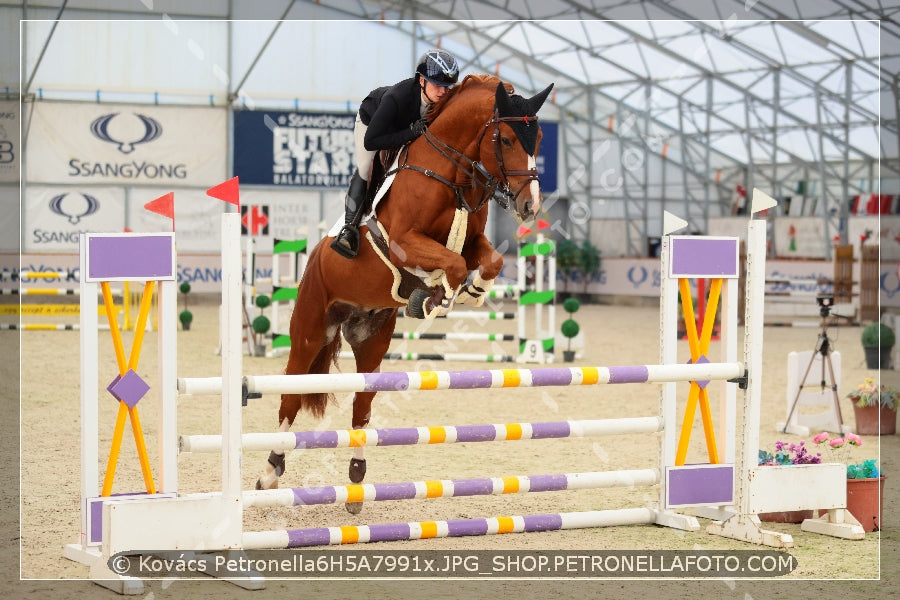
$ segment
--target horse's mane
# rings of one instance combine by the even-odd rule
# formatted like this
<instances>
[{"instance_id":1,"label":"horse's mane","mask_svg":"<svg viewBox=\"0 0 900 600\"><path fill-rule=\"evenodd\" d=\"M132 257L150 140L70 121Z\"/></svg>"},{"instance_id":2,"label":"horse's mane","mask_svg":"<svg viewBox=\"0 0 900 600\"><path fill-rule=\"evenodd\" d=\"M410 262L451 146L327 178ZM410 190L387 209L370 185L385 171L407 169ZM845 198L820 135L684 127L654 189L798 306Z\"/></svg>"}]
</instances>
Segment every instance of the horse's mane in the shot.
<instances>
[{"instance_id":1,"label":"horse's mane","mask_svg":"<svg viewBox=\"0 0 900 600\"><path fill-rule=\"evenodd\" d=\"M446 105L455 97L462 92L474 86L489 86L491 90L496 89L496 85L501 82L500 78L492 75L484 74L469 74L458 84L453 87L433 105L429 108L426 115L429 122L433 121L441 112ZM512 94L514 90L513 86L509 83L503 82L508 93Z\"/></svg>"}]
</instances>

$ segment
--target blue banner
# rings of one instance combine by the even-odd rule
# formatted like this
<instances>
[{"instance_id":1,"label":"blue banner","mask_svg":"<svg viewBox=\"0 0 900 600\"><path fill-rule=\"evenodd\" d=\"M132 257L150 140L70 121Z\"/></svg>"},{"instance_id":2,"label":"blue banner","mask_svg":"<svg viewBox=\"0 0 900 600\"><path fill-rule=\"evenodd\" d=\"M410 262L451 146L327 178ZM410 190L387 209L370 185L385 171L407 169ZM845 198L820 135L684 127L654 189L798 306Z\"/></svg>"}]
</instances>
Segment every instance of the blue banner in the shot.
<instances>
[{"instance_id":1,"label":"blue banner","mask_svg":"<svg viewBox=\"0 0 900 600\"><path fill-rule=\"evenodd\" d=\"M239 177L242 184L253 184L302 187L331 187L346 188L355 167L353 132L355 113L312 113L265 111L239 111L234 113L234 174Z\"/></svg>"},{"instance_id":2,"label":"blue banner","mask_svg":"<svg viewBox=\"0 0 900 600\"><path fill-rule=\"evenodd\" d=\"M540 121L542 134L542 138L537 159L537 166L539 174L542 193L547 194L554 192L558 189L558 123L552 122Z\"/></svg>"}]
</instances>

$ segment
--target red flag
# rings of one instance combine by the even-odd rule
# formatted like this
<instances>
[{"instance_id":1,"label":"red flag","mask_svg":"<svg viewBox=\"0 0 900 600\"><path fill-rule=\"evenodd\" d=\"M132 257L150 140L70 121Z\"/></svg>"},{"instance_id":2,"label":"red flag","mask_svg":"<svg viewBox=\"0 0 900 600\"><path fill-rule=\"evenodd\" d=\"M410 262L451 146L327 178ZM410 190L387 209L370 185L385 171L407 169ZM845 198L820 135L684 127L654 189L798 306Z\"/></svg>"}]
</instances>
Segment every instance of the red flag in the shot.
<instances>
[{"instance_id":1,"label":"red flag","mask_svg":"<svg viewBox=\"0 0 900 600\"><path fill-rule=\"evenodd\" d=\"M521 238L532 233L531 229L524 225L520 225L517 229L516 233L517 237Z\"/></svg>"},{"instance_id":2,"label":"red flag","mask_svg":"<svg viewBox=\"0 0 900 600\"><path fill-rule=\"evenodd\" d=\"M162 215L171 219L172 221L172 231L175 232L174 199L174 192L170 192L162 196L145 204L144 208L152 212Z\"/></svg>"},{"instance_id":3,"label":"red flag","mask_svg":"<svg viewBox=\"0 0 900 600\"><path fill-rule=\"evenodd\" d=\"M538 228L539 231L547 228L551 227L550 223L548 221L539 219L537 224Z\"/></svg>"},{"instance_id":4,"label":"red flag","mask_svg":"<svg viewBox=\"0 0 900 600\"><path fill-rule=\"evenodd\" d=\"M205 193L209 196L226 202L234 205L240 207L239 192L239 178L236 176L228 180L208 189Z\"/></svg>"}]
</instances>

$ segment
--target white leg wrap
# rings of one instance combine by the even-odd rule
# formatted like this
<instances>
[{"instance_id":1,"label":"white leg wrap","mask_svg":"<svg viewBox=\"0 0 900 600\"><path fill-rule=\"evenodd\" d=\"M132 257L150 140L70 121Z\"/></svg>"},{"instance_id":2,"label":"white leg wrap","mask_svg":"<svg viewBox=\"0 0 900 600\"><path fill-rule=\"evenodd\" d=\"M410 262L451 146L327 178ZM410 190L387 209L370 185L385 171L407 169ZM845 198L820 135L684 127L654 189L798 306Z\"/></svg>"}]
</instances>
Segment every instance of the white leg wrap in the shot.
<instances>
[{"instance_id":1,"label":"white leg wrap","mask_svg":"<svg viewBox=\"0 0 900 600\"><path fill-rule=\"evenodd\" d=\"M483 305L486 295L492 288L494 283L494 279L488 280L483 280L477 272L472 281L463 285L462 290L457 297L456 302L461 304L479 307Z\"/></svg>"}]
</instances>

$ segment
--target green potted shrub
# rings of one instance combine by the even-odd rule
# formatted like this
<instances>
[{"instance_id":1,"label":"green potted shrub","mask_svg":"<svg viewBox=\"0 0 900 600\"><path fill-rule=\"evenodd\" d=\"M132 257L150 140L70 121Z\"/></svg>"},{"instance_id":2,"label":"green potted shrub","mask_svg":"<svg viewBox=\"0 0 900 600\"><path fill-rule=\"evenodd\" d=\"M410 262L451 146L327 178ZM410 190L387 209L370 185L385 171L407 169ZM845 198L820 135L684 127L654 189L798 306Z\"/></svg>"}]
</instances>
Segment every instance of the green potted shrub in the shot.
<instances>
[{"instance_id":1,"label":"green potted shrub","mask_svg":"<svg viewBox=\"0 0 900 600\"><path fill-rule=\"evenodd\" d=\"M188 310L188 297L187 295L190 291L191 287L189 283L183 282L179 287L180 292L184 295L184 310L179 313L179 319L182 325L182 330L189 330L194 315Z\"/></svg>"},{"instance_id":2,"label":"green potted shrub","mask_svg":"<svg viewBox=\"0 0 900 600\"><path fill-rule=\"evenodd\" d=\"M872 322L863 329L861 336L861 342L865 352L867 367L871 369L888 368L892 349L895 343L895 335L892 329L886 325L876 322Z\"/></svg>"},{"instance_id":3,"label":"green potted shrub","mask_svg":"<svg viewBox=\"0 0 900 600\"><path fill-rule=\"evenodd\" d=\"M568 344L567 349L563 351L563 357L565 362L573 362L575 357L575 352L571 348L571 339L578 335L580 328L577 322L570 317L580 308L579 302L576 298L570 297L565 300L563 304L564 310L569 314L569 318L561 324L561 332L568 340Z\"/></svg>"},{"instance_id":4,"label":"green potted shrub","mask_svg":"<svg viewBox=\"0 0 900 600\"><path fill-rule=\"evenodd\" d=\"M255 304L260 310L260 314L252 321L251 325L254 332L254 356L265 356L265 352L266 348L264 343L259 343L258 340L264 340L266 334L271 327L271 322L263 313L264 309L271 304L271 300L268 296L260 295L255 298Z\"/></svg>"}]
</instances>

